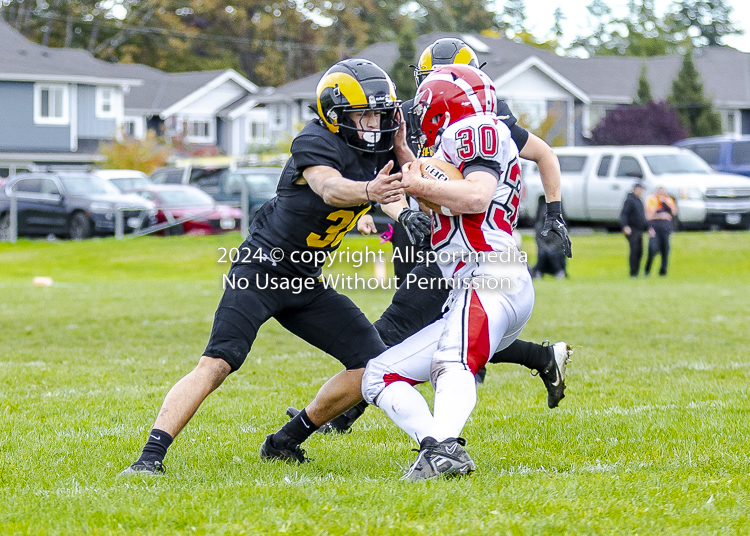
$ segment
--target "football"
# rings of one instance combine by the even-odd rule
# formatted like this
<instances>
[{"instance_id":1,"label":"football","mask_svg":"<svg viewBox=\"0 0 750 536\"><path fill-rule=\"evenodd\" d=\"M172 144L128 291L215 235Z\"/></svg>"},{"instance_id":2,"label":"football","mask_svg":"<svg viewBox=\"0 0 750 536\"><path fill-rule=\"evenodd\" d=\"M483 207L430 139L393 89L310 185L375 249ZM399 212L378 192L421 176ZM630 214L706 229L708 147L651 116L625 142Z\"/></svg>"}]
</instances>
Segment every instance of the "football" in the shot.
<instances>
[{"instance_id":1,"label":"football","mask_svg":"<svg viewBox=\"0 0 750 536\"><path fill-rule=\"evenodd\" d=\"M459 180L464 179L463 175L460 170L450 163L446 161L431 157L420 159L421 176L426 179L446 181L449 180ZM423 199L417 198L418 201L432 210L448 216L452 215L449 209Z\"/></svg>"}]
</instances>

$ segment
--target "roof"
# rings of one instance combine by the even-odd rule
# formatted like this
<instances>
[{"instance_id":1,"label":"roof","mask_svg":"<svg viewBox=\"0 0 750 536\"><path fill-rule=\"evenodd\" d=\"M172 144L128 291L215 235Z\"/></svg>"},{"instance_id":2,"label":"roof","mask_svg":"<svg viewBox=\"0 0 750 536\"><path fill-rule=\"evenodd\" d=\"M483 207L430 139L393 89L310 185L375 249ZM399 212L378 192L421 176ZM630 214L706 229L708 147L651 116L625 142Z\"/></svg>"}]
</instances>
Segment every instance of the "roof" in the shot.
<instances>
[{"instance_id":1,"label":"roof","mask_svg":"<svg viewBox=\"0 0 750 536\"><path fill-rule=\"evenodd\" d=\"M481 63L485 63L483 69L493 80L497 80L532 57L537 57L538 62L529 61L526 68L537 68L546 65L569 82L566 89L579 89L593 101L630 102L635 98L643 61L647 67L647 76L653 96L657 101L665 100L682 64L682 55L645 58L618 56L597 56L585 59L559 56L551 52L504 38L443 32L434 32L416 38L415 47L417 56L431 43L440 38L451 37L462 39L473 46ZM727 47L705 47L694 52L695 65L703 77L705 94L716 104L731 107L750 107L750 54ZM264 98L265 102L307 98L314 98L316 85L325 71L322 71L278 87L271 96ZM387 71L391 69L398 55L398 43L376 43L355 55L373 61Z\"/></svg>"},{"instance_id":2,"label":"roof","mask_svg":"<svg viewBox=\"0 0 750 536\"><path fill-rule=\"evenodd\" d=\"M97 59L87 51L80 49L58 48L47 47L31 42L0 18L0 80L39 81L78 81L83 83L139 86L142 80L117 70L117 65Z\"/></svg>"},{"instance_id":3,"label":"roof","mask_svg":"<svg viewBox=\"0 0 750 536\"><path fill-rule=\"evenodd\" d=\"M117 69L124 75L142 79L145 83L140 87L133 87L124 99L126 111L137 110L146 113L158 113L194 92L219 76L225 70L179 73L166 73L157 69L138 64L118 64Z\"/></svg>"}]
</instances>

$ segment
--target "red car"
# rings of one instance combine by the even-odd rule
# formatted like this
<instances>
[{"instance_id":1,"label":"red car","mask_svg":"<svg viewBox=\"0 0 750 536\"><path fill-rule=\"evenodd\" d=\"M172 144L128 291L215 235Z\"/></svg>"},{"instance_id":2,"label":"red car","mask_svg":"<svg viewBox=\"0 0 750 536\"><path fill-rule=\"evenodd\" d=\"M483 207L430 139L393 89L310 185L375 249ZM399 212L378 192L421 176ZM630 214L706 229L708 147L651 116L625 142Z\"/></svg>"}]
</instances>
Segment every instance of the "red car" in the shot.
<instances>
[{"instance_id":1,"label":"red car","mask_svg":"<svg viewBox=\"0 0 750 536\"><path fill-rule=\"evenodd\" d=\"M186 234L195 235L223 233L240 229L242 213L240 209L224 205L217 205L214 199L196 187L184 185L152 185L138 188L131 191L154 203L158 211L157 216L157 226L169 222L182 221L157 233L163 235L179 235Z\"/></svg>"}]
</instances>

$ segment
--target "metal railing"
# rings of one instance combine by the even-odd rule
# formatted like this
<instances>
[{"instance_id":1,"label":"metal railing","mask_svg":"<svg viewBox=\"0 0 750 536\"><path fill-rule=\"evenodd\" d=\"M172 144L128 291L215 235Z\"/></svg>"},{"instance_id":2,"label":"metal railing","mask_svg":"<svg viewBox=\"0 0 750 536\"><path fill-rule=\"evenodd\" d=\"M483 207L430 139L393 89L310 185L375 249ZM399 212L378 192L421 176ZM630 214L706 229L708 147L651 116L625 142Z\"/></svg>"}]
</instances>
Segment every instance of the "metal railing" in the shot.
<instances>
[{"instance_id":1,"label":"metal railing","mask_svg":"<svg viewBox=\"0 0 750 536\"><path fill-rule=\"evenodd\" d=\"M214 208L195 214L181 218L173 218L171 210L178 210L179 207L162 208L167 218L166 222L136 230L132 233L126 235L124 212L138 210L131 207L117 207L114 211L115 228L114 233L115 239L122 240L127 237L132 238L151 234L180 225L186 222L202 218L214 211ZM18 236L18 196L13 192L8 194L10 203L9 216L9 225L7 238L0 236L0 241L5 241L16 244ZM249 233L250 214L249 199L249 188L246 181L241 182L241 201L240 206L242 214L241 219L241 233L243 238L247 237Z\"/></svg>"}]
</instances>

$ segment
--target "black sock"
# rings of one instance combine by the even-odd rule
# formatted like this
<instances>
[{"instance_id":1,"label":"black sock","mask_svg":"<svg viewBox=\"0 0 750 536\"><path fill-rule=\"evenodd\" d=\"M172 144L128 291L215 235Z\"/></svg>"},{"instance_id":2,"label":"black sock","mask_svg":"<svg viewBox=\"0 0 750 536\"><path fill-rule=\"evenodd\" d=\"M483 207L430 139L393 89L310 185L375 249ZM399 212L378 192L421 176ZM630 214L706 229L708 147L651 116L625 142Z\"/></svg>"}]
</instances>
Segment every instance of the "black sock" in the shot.
<instances>
[{"instance_id":1,"label":"black sock","mask_svg":"<svg viewBox=\"0 0 750 536\"><path fill-rule=\"evenodd\" d=\"M554 354L551 346L543 346L539 344L516 339L508 348L496 353L491 357L490 362L495 363L511 363L521 365L533 370L542 371L546 369L554 358Z\"/></svg>"},{"instance_id":2,"label":"black sock","mask_svg":"<svg viewBox=\"0 0 750 536\"><path fill-rule=\"evenodd\" d=\"M302 443L316 431L319 427L314 424L308 416L305 408L302 411L284 425L273 437L273 443L277 446L283 445L290 439L297 443Z\"/></svg>"},{"instance_id":3,"label":"black sock","mask_svg":"<svg viewBox=\"0 0 750 536\"><path fill-rule=\"evenodd\" d=\"M162 462L166 456L167 450L174 440L169 434L156 428L151 430L146 444L138 461L158 462Z\"/></svg>"}]
</instances>

